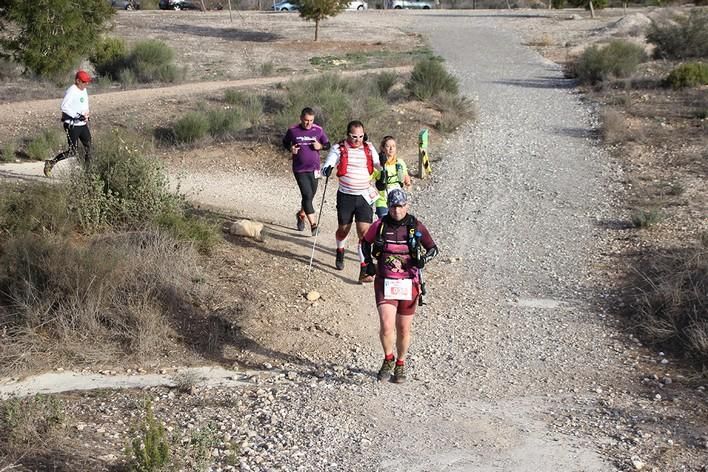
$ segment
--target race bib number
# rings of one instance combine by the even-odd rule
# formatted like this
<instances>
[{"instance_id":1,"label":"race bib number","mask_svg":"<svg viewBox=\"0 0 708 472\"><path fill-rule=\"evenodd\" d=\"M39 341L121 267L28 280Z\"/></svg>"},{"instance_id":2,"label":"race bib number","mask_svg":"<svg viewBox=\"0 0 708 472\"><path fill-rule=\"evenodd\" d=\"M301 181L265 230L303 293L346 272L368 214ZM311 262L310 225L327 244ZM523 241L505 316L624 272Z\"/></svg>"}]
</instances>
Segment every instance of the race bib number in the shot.
<instances>
[{"instance_id":1,"label":"race bib number","mask_svg":"<svg viewBox=\"0 0 708 472\"><path fill-rule=\"evenodd\" d=\"M412 283L412 279L387 279L384 280L384 298L388 300L403 300L408 301L412 300L413 290Z\"/></svg>"},{"instance_id":2,"label":"race bib number","mask_svg":"<svg viewBox=\"0 0 708 472\"><path fill-rule=\"evenodd\" d=\"M379 192L378 191L375 187L371 186L368 189L367 195L365 195L365 199L369 205L371 205L377 200L379 196Z\"/></svg>"}]
</instances>

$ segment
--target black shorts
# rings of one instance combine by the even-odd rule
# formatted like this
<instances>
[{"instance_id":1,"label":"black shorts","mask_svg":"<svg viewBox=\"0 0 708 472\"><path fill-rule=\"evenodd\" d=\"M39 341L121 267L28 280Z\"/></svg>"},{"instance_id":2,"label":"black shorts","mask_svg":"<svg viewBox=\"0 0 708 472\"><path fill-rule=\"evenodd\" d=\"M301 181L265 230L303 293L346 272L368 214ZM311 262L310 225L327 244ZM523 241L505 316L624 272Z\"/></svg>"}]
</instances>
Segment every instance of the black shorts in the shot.
<instances>
[{"instance_id":1,"label":"black shorts","mask_svg":"<svg viewBox=\"0 0 708 472\"><path fill-rule=\"evenodd\" d=\"M355 218L357 222L372 223L373 219L373 212L372 207L363 196L347 194L337 191L337 213L339 225L347 225L352 223Z\"/></svg>"}]
</instances>

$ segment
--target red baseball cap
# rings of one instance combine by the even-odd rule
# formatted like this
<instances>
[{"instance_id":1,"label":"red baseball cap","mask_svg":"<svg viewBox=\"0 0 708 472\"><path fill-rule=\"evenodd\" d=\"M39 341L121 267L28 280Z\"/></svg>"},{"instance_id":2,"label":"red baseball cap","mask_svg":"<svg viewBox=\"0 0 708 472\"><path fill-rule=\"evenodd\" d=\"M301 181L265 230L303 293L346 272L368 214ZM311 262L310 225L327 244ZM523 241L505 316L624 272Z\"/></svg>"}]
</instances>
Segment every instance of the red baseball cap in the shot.
<instances>
[{"instance_id":1,"label":"red baseball cap","mask_svg":"<svg viewBox=\"0 0 708 472\"><path fill-rule=\"evenodd\" d=\"M80 70L75 74L75 79L79 80L82 82L86 83L90 83L91 81L91 77L86 71Z\"/></svg>"}]
</instances>

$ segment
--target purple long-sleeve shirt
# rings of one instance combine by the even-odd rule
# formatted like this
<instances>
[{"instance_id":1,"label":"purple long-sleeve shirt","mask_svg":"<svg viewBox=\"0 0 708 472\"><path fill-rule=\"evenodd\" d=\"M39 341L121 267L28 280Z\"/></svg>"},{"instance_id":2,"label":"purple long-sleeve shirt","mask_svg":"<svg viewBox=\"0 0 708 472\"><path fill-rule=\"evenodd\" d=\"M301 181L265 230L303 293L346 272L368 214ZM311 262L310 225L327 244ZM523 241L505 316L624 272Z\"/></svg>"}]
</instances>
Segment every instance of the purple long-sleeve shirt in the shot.
<instances>
[{"instance_id":1,"label":"purple long-sleeve shirt","mask_svg":"<svg viewBox=\"0 0 708 472\"><path fill-rule=\"evenodd\" d=\"M283 139L283 146L289 151L293 144L300 144L299 152L293 156L293 173L313 172L320 169L320 152L314 149L312 143L316 140L322 144L324 149L328 149L330 144L327 136L323 129L317 124L313 124L310 129L304 129L299 123L290 127L287 131Z\"/></svg>"}]
</instances>

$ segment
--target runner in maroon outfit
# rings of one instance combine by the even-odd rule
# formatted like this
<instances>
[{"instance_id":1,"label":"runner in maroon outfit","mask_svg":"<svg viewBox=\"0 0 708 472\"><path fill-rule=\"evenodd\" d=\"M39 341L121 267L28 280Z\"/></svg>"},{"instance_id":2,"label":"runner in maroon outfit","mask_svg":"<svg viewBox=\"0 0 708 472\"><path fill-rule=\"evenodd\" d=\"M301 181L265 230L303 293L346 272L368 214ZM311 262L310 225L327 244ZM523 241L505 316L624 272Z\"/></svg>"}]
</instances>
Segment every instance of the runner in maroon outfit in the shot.
<instances>
[{"instance_id":1,"label":"runner in maroon outfit","mask_svg":"<svg viewBox=\"0 0 708 472\"><path fill-rule=\"evenodd\" d=\"M406 380L405 359L410 343L410 328L421 291L419 271L424 267L425 263L437 255L438 250L426 227L412 215L408 214L407 196L402 189L394 189L388 195L389 214L373 223L361 241L368 275L375 275L374 288L380 323L380 339L384 352L385 358L377 377L380 381L389 379L393 370L393 382L400 383ZM397 359L393 355L394 343L397 351Z\"/></svg>"}]
</instances>

